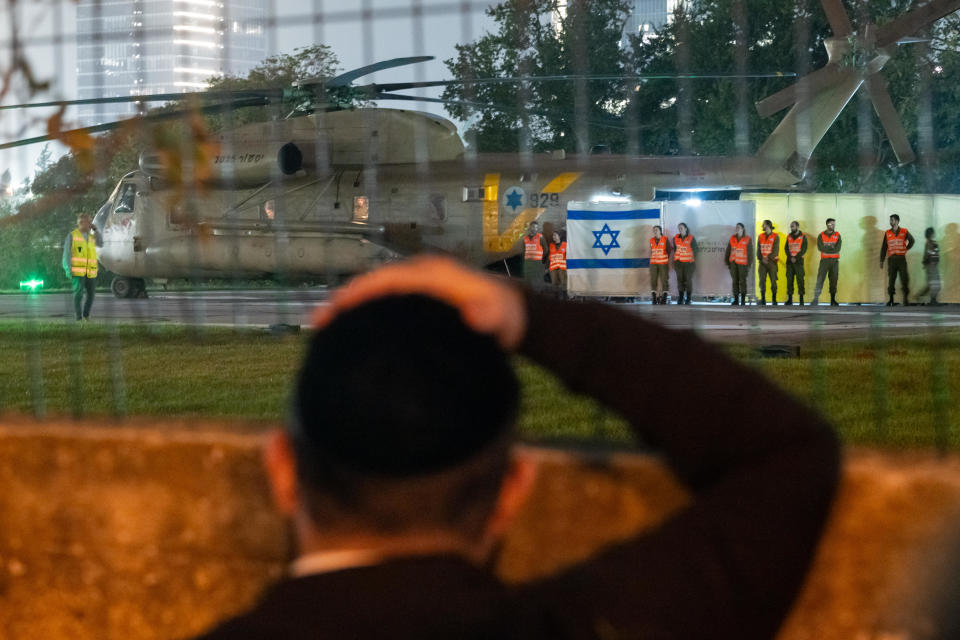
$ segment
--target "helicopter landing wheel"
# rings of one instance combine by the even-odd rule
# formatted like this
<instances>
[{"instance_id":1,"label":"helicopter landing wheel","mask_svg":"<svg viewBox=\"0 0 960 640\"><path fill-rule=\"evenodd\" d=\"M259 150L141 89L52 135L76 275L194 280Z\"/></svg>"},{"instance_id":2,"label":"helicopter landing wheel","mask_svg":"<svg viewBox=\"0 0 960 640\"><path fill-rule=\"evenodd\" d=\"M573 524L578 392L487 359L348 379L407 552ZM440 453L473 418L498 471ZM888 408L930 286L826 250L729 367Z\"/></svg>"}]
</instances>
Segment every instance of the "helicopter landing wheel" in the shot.
<instances>
[{"instance_id":1,"label":"helicopter landing wheel","mask_svg":"<svg viewBox=\"0 0 960 640\"><path fill-rule=\"evenodd\" d=\"M133 293L134 287L134 283L132 279L118 276L114 278L111 284L111 290L117 298L129 298Z\"/></svg>"}]
</instances>

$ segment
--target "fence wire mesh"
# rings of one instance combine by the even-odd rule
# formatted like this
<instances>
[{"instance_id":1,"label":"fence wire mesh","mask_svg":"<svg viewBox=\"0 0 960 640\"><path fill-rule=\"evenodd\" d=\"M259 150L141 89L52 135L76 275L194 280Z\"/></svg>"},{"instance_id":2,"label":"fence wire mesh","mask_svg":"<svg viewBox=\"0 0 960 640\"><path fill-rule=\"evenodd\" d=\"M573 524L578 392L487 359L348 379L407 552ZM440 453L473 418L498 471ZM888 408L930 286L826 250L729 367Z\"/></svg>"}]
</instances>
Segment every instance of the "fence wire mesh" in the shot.
<instances>
[{"instance_id":1,"label":"fence wire mesh","mask_svg":"<svg viewBox=\"0 0 960 640\"><path fill-rule=\"evenodd\" d=\"M614 290L585 274L565 288L527 278L547 295L593 298L718 343L831 416L850 441L902 446L957 447L960 302L960 89L960 16L951 2L870 1L668 0L359 0L86 0L24 4L8 0L3 15L0 159L4 166L0 219L0 347L4 363L0 409L38 415L225 415L280 420L304 338L294 330L350 275L420 252L450 253L471 264L515 276L524 270L522 237L533 220L583 258L598 245L578 248L567 210L656 204L669 239L678 231L666 205L678 206L702 244L689 306L654 306L647 283L652 225L639 226L617 249L631 270ZM522 362L526 435L624 443L627 432L615 417L565 391L543 373ZM708 218L699 204L737 203L754 251L744 306L733 306L724 249L734 218ZM97 287L89 322L76 322L71 231L86 213L98 229ZM772 290L758 274L764 219L779 233L779 263L792 262L786 234L795 220L808 242L795 293L785 268L775 270ZM836 285L822 262L829 217L843 238ZM916 242L903 259L886 229L894 213ZM728 406L771 411L747 389Z\"/></svg>"}]
</instances>

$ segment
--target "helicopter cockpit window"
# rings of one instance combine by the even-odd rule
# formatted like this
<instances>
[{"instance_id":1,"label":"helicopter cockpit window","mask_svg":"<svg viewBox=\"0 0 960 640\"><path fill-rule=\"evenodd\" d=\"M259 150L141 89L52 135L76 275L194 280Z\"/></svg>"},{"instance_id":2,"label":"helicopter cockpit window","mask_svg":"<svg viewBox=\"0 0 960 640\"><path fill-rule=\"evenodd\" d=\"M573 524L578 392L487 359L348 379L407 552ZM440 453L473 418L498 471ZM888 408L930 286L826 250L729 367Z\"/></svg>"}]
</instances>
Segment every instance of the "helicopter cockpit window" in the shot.
<instances>
[{"instance_id":1,"label":"helicopter cockpit window","mask_svg":"<svg viewBox=\"0 0 960 640\"><path fill-rule=\"evenodd\" d=\"M117 213L132 213L134 209L136 194L136 185L132 183L123 185L121 193L114 211Z\"/></svg>"}]
</instances>

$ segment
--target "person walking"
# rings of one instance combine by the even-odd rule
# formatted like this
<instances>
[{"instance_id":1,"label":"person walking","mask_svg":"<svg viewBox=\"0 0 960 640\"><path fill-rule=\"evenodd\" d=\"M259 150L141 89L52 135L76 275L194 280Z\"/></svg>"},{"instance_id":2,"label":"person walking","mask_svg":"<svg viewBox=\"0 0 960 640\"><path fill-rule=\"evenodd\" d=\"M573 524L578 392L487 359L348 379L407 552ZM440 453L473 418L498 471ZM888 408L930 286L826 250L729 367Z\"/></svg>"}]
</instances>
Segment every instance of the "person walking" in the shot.
<instances>
[{"instance_id":1,"label":"person walking","mask_svg":"<svg viewBox=\"0 0 960 640\"><path fill-rule=\"evenodd\" d=\"M817 245L820 252L820 260L812 305L818 305L825 278L829 278L830 306L840 306L836 299L839 260L842 241L841 234L835 230L835 219L829 217L826 221L826 229L819 234L817 240Z\"/></svg>"},{"instance_id":2,"label":"person walking","mask_svg":"<svg viewBox=\"0 0 960 640\"><path fill-rule=\"evenodd\" d=\"M938 305L937 297L941 289L941 283L939 271L939 245L934 239L934 228L928 227L925 231L925 236L926 240L922 262L925 271L926 279L926 285L917 295L917 300L929 294L929 305Z\"/></svg>"},{"instance_id":3,"label":"person walking","mask_svg":"<svg viewBox=\"0 0 960 640\"><path fill-rule=\"evenodd\" d=\"M735 234L731 236L725 252L725 262L730 270L732 281L732 291L733 297L732 306L746 306L747 275L752 264L752 257L751 238L745 234L745 226L741 223L737 223Z\"/></svg>"},{"instance_id":4,"label":"person walking","mask_svg":"<svg viewBox=\"0 0 960 640\"><path fill-rule=\"evenodd\" d=\"M796 280L796 286L799 296L799 305L803 307L805 290L804 257L807 250L807 239L805 234L800 231L798 221L791 221L790 226L790 232L787 236L786 274L787 282L787 296L786 305L793 305L794 279Z\"/></svg>"},{"instance_id":5,"label":"person walking","mask_svg":"<svg viewBox=\"0 0 960 640\"><path fill-rule=\"evenodd\" d=\"M652 304L666 304L666 298L669 285L669 257L670 245L668 239L662 233L662 228L658 225L653 227L653 236L649 239L650 249L649 269Z\"/></svg>"},{"instance_id":6,"label":"person walking","mask_svg":"<svg viewBox=\"0 0 960 640\"><path fill-rule=\"evenodd\" d=\"M678 232L674 237L674 268L677 276L678 296L677 304L690 304L696 255L698 250L696 240L685 223L678 223Z\"/></svg>"},{"instance_id":7,"label":"person walking","mask_svg":"<svg viewBox=\"0 0 960 640\"><path fill-rule=\"evenodd\" d=\"M764 220L762 224L763 233L759 236L756 255L758 262L758 266L760 285L760 305L765 306L766 281L769 277L772 305L776 307L779 248L779 235L774 232L773 223L769 220Z\"/></svg>"},{"instance_id":8,"label":"person walking","mask_svg":"<svg viewBox=\"0 0 960 640\"><path fill-rule=\"evenodd\" d=\"M539 225L535 220L529 223L527 234L523 237L524 253L523 275L528 287L532 290L539 291L543 289L545 272L544 266L545 258L545 240L539 230Z\"/></svg>"},{"instance_id":9,"label":"person walking","mask_svg":"<svg viewBox=\"0 0 960 640\"><path fill-rule=\"evenodd\" d=\"M95 285L98 272L97 241L98 233L89 214L83 213L77 216L77 227L65 237L62 258L62 265L67 276L72 281L73 301L76 321L88 321L95 295Z\"/></svg>"},{"instance_id":10,"label":"person walking","mask_svg":"<svg viewBox=\"0 0 960 640\"><path fill-rule=\"evenodd\" d=\"M566 257L567 245L566 241L562 240L559 232L552 233L552 242L549 244L548 251L549 275L551 280L551 284L555 287L561 298L566 298L567 284Z\"/></svg>"},{"instance_id":11,"label":"person walking","mask_svg":"<svg viewBox=\"0 0 960 640\"><path fill-rule=\"evenodd\" d=\"M909 277L906 258L906 252L915 245L915 240L906 228L899 227L900 217L896 214L892 214L889 219L891 228L885 232L880 251L880 265L883 269L885 257L887 259L888 281L888 290L889 298L886 306L897 306L894 300L896 279L899 274L903 295L903 306L909 306L908 296L909 292Z\"/></svg>"}]
</instances>

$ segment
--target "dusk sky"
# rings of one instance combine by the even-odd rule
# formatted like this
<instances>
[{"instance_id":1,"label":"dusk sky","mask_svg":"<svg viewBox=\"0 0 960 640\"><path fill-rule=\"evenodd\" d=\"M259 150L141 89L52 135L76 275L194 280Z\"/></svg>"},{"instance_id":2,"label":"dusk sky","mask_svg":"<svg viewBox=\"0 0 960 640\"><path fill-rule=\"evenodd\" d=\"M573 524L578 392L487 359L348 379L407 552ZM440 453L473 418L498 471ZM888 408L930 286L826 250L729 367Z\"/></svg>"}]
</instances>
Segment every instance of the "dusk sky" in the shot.
<instances>
[{"instance_id":1,"label":"dusk sky","mask_svg":"<svg viewBox=\"0 0 960 640\"><path fill-rule=\"evenodd\" d=\"M451 77L442 60L453 57L456 43L473 40L492 28L492 21L482 12L488 2L465 0L274 0L267 5L276 16L278 25L267 37L270 53L291 52L296 48L320 42L330 45L338 56L344 70L390 58L432 54L437 60L369 76L361 80L374 82L444 79ZM31 96L22 90L10 92L3 100L5 104L76 98L75 56L75 3L70 0L49 0L45 2L18 3L18 24L29 62L36 76L51 81L51 92ZM36 126L27 129L31 118L42 122L52 111L34 110L34 112L0 112L0 139L9 140L43 133L44 128ZM31 176L43 144L0 152L0 171L10 167L16 184ZM10 65L10 13L7 4L0 13L0 29L4 42L0 55L0 64L5 71ZM383 106L417 108L446 115L439 105L424 103L388 103ZM324 24L312 25L315 14L327 16ZM63 147L53 142L51 149L56 156L62 154ZM59 31L65 40L59 47L53 40ZM422 7L422 18L418 21L413 17L417 6ZM369 10L374 19L367 21L361 19L364 10ZM423 95L439 95L438 90Z\"/></svg>"}]
</instances>

